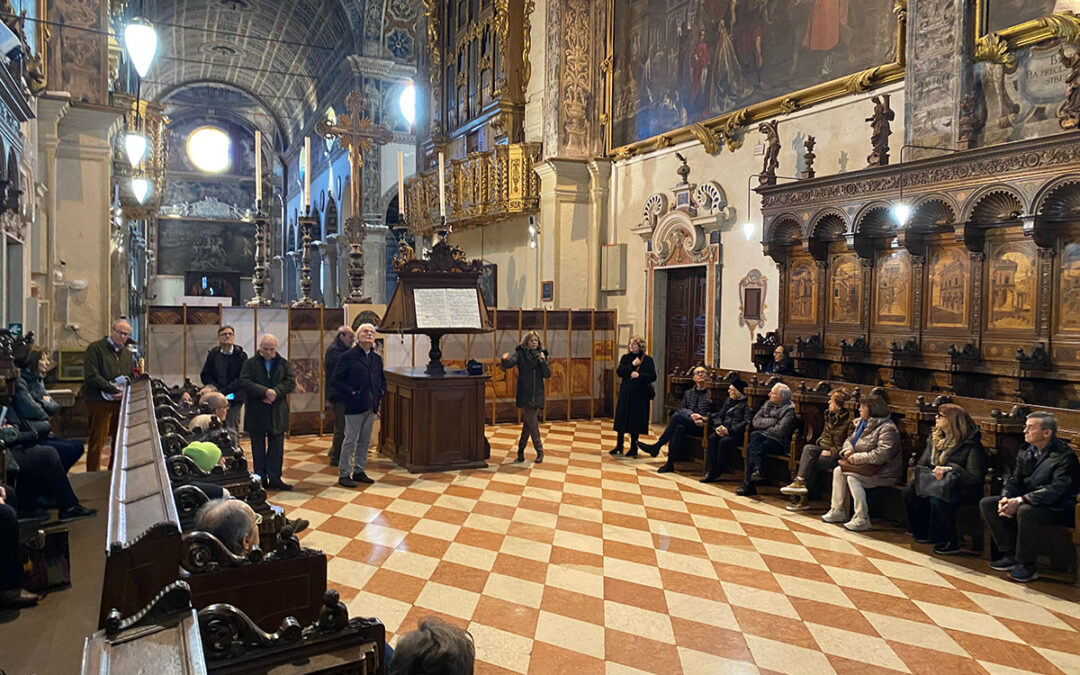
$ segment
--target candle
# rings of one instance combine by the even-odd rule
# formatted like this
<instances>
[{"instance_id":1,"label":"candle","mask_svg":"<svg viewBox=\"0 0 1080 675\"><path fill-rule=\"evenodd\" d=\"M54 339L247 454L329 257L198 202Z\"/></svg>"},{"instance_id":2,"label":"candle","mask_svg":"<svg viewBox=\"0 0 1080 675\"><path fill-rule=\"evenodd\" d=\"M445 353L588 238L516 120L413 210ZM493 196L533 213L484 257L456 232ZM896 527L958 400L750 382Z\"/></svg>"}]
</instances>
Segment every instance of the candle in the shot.
<instances>
[{"instance_id":1,"label":"candle","mask_svg":"<svg viewBox=\"0 0 1080 675\"><path fill-rule=\"evenodd\" d=\"M399 149L397 152L398 166L398 187L399 209L399 215L404 215L404 203L403 160L403 151Z\"/></svg>"},{"instance_id":2,"label":"candle","mask_svg":"<svg viewBox=\"0 0 1080 675\"><path fill-rule=\"evenodd\" d=\"M305 163L304 206L309 209L311 204L311 148L310 137L305 137L304 142Z\"/></svg>"},{"instance_id":3,"label":"candle","mask_svg":"<svg viewBox=\"0 0 1080 675\"><path fill-rule=\"evenodd\" d=\"M445 187L444 160L444 153L440 152L438 156L438 162L439 166L438 170L439 178L439 189L440 211L440 216L445 218L446 214Z\"/></svg>"},{"instance_id":4,"label":"candle","mask_svg":"<svg viewBox=\"0 0 1080 675\"><path fill-rule=\"evenodd\" d=\"M260 130L255 130L255 170L256 206L259 207L262 199L262 182L261 151L262 135Z\"/></svg>"}]
</instances>

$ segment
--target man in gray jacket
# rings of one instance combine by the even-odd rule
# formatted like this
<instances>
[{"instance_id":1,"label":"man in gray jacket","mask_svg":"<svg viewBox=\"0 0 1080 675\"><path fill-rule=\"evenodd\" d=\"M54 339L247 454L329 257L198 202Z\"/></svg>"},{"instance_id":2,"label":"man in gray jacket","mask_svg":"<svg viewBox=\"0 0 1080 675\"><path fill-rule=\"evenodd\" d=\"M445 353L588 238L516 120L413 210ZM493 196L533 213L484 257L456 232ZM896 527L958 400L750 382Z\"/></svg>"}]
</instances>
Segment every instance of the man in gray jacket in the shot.
<instances>
[{"instance_id":1,"label":"man in gray jacket","mask_svg":"<svg viewBox=\"0 0 1080 675\"><path fill-rule=\"evenodd\" d=\"M790 387L779 382L770 389L769 399L755 415L751 424L752 431L746 452L745 483L735 491L738 496L756 495L756 483L762 480L762 461L766 454L787 455L790 441L796 422L796 418L794 406L790 399L791 395Z\"/></svg>"}]
</instances>

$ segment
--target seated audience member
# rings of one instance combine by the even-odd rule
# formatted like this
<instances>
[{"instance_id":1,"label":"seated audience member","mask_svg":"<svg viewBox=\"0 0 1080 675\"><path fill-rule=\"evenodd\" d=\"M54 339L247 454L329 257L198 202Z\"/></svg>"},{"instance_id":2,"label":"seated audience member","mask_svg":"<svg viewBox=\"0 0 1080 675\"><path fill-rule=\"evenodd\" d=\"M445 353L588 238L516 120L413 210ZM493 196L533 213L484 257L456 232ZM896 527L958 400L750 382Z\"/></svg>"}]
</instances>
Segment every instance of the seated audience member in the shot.
<instances>
[{"instance_id":1,"label":"seated audience member","mask_svg":"<svg viewBox=\"0 0 1080 675\"><path fill-rule=\"evenodd\" d=\"M225 460L220 449L216 444L208 441L193 441L183 448L182 454L192 459L197 466L205 472L209 473L217 466L225 466Z\"/></svg>"},{"instance_id":2,"label":"seated audience member","mask_svg":"<svg viewBox=\"0 0 1080 675\"><path fill-rule=\"evenodd\" d=\"M830 393L828 407L824 415L824 427L816 444L810 443L803 446L796 479L792 483L781 488L781 493L792 496L791 502L786 508L791 511L803 511L809 509L809 493L813 490L818 472L822 470L833 471L836 467L843 444L849 434L852 414L845 406L851 395L846 390L838 389Z\"/></svg>"},{"instance_id":3,"label":"seated audience member","mask_svg":"<svg viewBox=\"0 0 1080 675\"><path fill-rule=\"evenodd\" d=\"M769 454L786 455L796 421L794 405L790 400L791 392L789 386L777 382L770 391L769 399L754 416L751 425L752 431L746 452L745 469L746 477L744 483L735 493L743 497L757 494L756 484L762 480L762 470L764 455Z\"/></svg>"},{"instance_id":4,"label":"seated audience member","mask_svg":"<svg viewBox=\"0 0 1080 675\"><path fill-rule=\"evenodd\" d=\"M789 356L787 348L782 345L778 345L774 351L774 360L763 369L763 373L778 375L797 375L795 369L793 360Z\"/></svg>"},{"instance_id":5,"label":"seated audience member","mask_svg":"<svg viewBox=\"0 0 1080 675\"><path fill-rule=\"evenodd\" d=\"M421 620L417 629L400 637L387 669L388 675L470 675L474 672L475 648L470 634L435 616L430 616Z\"/></svg>"},{"instance_id":6,"label":"seated audience member","mask_svg":"<svg viewBox=\"0 0 1080 675\"><path fill-rule=\"evenodd\" d=\"M975 422L961 406L943 403L939 408L934 429L928 438L926 448L916 466L917 475L902 491L907 509L909 529L917 542L934 544L933 553L948 555L960 552L955 522L955 509L962 504L975 504L980 501L987 467L987 457L981 442L981 433ZM932 479L932 484L923 484L925 479ZM925 478L920 478L919 473L925 473Z\"/></svg>"},{"instance_id":7,"label":"seated audience member","mask_svg":"<svg viewBox=\"0 0 1080 675\"><path fill-rule=\"evenodd\" d=\"M990 563L993 569L1010 572L1010 578L1019 582L1029 582L1039 577L1035 566L1041 526L1047 525L1074 525L1075 497L1080 486L1080 464L1069 445L1057 437L1057 421L1050 413L1034 412L1027 416L1025 427L1025 440L1028 445L1017 453L1015 470L1005 482L1000 497L985 497L979 502L980 510L1001 555Z\"/></svg>"},{"instance_id":8,"label":"seated audience member","mask_svg":"<svg viewBox=\"0 0 1080 675\"><path fill-rule=\"evenodd\" d=\"M245 555L253 548L259 545L259 535L258 526L261 519L246 502L236 499L215 499L202 506L196 514L194 526L195 531L203 531L213 535L232 553L239 556Z\"/></svg>"},{"instance_id":9,"label":"seated audience member","mask_svg":"<svg viewBox=\"0 0 1080 675\"><path fill-rule=\"evenodd\" d=\"M653 444L639 442L639 448L654 457L658 456L661 447L665 444L669 444L668 461L657 471L661 473L674 471L674 462L690 460L690 454L685 442L687 436L701 438L706 420L714 408L708 390L705 385L707 372L704 367L699 366L693 370L694 386L684 393L681 407L674 414L659 439Z\"/></svg>"},{"instance_id":10,"label":"seated audience member","mask_svg":"<svg viewBox=\"0 0 1080 675\"><path fill-rule=\"evenodd\" d=\"M833 479L831 509L821 517L825 522L834 523L844 522L846 528L853 531L866 531L872 528L865 489L896 484L900 480L903 462L898 430L891 418L888 403L882 398L873 394L862 397L859 407L860 417L852 435L844 441L837 467L833 471ZM854 502L854 515L849 521L847 511L848 489Z\"/></svg>"},{"instance_id":11,"label":"seated audience member","mask_svg":"<svg viewBox=\"0 0 1080 675\"><path fill-rule=\"evenodd\" d=\"M0 608L20 608L34 606L42 597L37 594L21 589L22 571L18 553L18 536L19 530L14 491L8 486L0 485Z\"/></svg>"},{"instance_id":12,"label":"seated audience member","mask_svg":"<svg viewBox=\"0 0 1080 675\"><path fill-rule=\"evenodd\" d=\"M43 379L52 365L48 356L40 349L35 347L30 350L20 372L20 376L15 382L13 407L23 421L24 429L37 432L39 443L52 447L57 451L65 471L69 470L84 454L84 444L78 440L58 438L52 435L50 417L60 411L61 406L48 395Z\"/></svg>"},{"instance_id":13,"label":"seated audience member","mask_svg":"<svg viewBox=\"0 0 1080 675\"><path fill-rule=\"evenodd\" d=\"M728 472L731 457L737 452L743 441L744 432L752 417L747 398L744 393L747 383L739 379L728 386L728 397L724 402L720 410L712 414L712 420L715 426L715 431L709 438L706 456L705 474L700 481L704 483L716 482L721 475Z\"/></svg>"},{"instance_id":14,"label":"seated audience member","mask_svg":"<svg viewBox=\"0 0 1080 675\"><path fill-rule=\"evenodd\" d=\"M223 427L225 424L225 420L229 410L229 403L224 394L214 391L203 393L199 400L200 406L205 403L211 412L195 415L188 423L188 431L206 431L209 427L212 417L217 417Z\"/></svg>"},{"instance_id":15,"label":"seated audience member","mask_svg":"<svg viewBox=\"0 0 1080 675\"><path fill-rule=\"evenodd\" d=\"M83 507L73 491L57 451L49 446L38 444L36 432L20 430L18 416L9 408L9 418L14 417L13 424L6 421L0 427L0 441L4 442L19 467L16 489L22 516L29 518L43 518L45 505L55 506L58 510L60 523L96 515L96 510Z\"/></svg>"}]
</instances>

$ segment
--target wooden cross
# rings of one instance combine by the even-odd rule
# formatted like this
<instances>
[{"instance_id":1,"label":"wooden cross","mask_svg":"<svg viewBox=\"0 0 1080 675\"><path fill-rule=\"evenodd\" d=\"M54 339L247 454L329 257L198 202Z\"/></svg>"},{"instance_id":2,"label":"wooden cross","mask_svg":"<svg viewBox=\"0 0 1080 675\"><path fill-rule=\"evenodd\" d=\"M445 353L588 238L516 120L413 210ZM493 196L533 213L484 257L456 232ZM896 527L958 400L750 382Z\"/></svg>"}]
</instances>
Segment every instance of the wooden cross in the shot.
<instances>
[{"instance_id":1,"label":"wooden cross","mask_svg":"<svg viewBox=\"0 0 1080 675\"><path fill-rule=\"evenodd\" d=\"M359 229L363 226L362 180L363 153L370 152L375 146L389 143L392 139L392 132L384 126L375 124L371 117L362 116L366 107L364 95L355 89L346 98L345 102L348 113L338 117L336 125L324 119L318 122L315 128L316 132L325 138L337 140L339 147L347 151L349 159L353 218L357 218Z\"/></svg>"}]
</instances>

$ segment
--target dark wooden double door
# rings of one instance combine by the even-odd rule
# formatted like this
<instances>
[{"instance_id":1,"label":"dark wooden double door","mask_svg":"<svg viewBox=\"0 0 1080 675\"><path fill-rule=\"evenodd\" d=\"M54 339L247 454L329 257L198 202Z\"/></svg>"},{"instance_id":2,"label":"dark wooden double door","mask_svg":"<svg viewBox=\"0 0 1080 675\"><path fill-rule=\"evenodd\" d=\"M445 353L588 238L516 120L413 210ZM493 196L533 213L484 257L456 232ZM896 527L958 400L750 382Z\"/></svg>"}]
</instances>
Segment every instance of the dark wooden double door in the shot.
<instances>
[{"instance_id":1,"label":"dark wooden double door","mask_svg":"<svg viewBox=\"0 0 1080 675\"><path fill-rule=\"evenodd\" d=\"M706 331L706 270L702 267L681 268L668 271L665 318L666 324L665 366L668 373L676 370L683 372L694 366L704 364Z\"/></svg>"}]
</instances>

